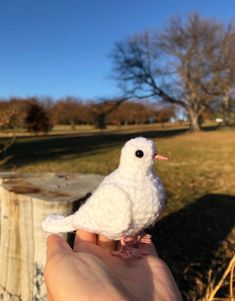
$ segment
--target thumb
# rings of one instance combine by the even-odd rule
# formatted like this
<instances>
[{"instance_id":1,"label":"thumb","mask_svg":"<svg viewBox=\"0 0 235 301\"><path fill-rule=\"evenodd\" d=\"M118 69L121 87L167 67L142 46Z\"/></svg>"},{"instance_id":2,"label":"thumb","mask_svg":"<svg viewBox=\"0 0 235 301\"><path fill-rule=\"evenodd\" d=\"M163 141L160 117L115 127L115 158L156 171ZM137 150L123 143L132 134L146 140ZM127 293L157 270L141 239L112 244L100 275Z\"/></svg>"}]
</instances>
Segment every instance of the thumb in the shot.
<instances>
[{"instance_id":1,"label":"thumb","mask_svg":"<svg viewBox=\"0 0 235 301\"><path fill-rule=\"evenodd\" d=\"M50 260L53 256L57 255L64 254L72 253L72 250L68 244L61 236L52 234L54 235L52 235L48 236L47 241L47 260Z\"/></svg>"}]
</instances>

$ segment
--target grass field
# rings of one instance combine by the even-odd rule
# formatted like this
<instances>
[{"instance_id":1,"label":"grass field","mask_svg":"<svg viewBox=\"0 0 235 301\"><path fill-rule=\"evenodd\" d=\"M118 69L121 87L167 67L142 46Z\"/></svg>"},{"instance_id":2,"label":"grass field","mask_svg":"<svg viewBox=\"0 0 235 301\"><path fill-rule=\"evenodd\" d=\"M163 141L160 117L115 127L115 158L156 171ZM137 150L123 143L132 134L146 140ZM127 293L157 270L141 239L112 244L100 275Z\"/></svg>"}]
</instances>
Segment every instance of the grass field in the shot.
<instances>
[{"instance_id":1,"label":"grass field","mask_svg":"<svg viewBox=\"0 0 235 301\"><path fill-rule=\"evenodd\" d=\"M183 127L174 129L170 128L163 129L147 127L139 128L133 127L122 131L114 129L102 132L92 132L86 131L41 137L26 137L18 138L13 146L7 151L7 155L13 156L2 166L2 170L12 170L22 172L40 172L44 171L96 173L106 175L117 167L121 148L124 142L132 137L140 135L152 138L157 144L160 153L169 157L169 161L156 162L156 171L165 184L167 192L167 204L165 212L160 220L154 228L149 231L153 234L160 256L168 262L176 277L186 300L198 300L205 292L211 271L215 281L234 252L235 242L235 130L229 129L208 130L200 133L192 133ZM2 139L2 144L6 140Z\"/></svg>"},{"instance_id":2,"label":"grass field","mask_svg":"<svg viewBox=\"0 0 235 301\"><path fill-rule=\"evenodd\" d=\"M163 180L167 188L169 201L168 204L168 210L175 210L186 204L196 198L209 193L235 194L235 130L226 130L208 131L200 133L191 133L186 131L185 128L156 130L148 127L142 128L131 127L120 132L112 131L83 134L71 133L58 136L26 137L17 139L16 143L9 149L8 154L13 157L1 168L5 170L14 170L24 172L40 172L44 171L96 173L106 175L118 166L120 150L124 142L133 136L142 135L153 138L157 144L159 152L169 157L169 162L157 162L156 166L156 170Z\"/></svg>"}]
</instances>

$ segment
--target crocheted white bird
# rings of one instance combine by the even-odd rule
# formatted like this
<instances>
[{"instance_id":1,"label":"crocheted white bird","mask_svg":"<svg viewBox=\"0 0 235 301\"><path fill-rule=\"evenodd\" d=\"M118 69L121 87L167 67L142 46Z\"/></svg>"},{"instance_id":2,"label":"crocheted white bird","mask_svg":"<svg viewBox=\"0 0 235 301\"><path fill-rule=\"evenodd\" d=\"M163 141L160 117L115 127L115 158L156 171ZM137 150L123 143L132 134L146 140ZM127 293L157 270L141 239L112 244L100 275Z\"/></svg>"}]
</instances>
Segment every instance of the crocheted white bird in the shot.
<instances>
[{"instance_id":1,"label":"crocheted white bird","mask_svg":"<svg viewBox=\"0 0 235 301\"><path fill-rule=\"evenodd\" d=\"M94 233L101 234L112 240L120 240L121 244L121 249L112 253L118 255L126 258L134 256L140 257L143 253L138 248L138 242L151 243L150 235L144 234L142 230L155 222L161 211L164 205L164 200L165 196L163 184L155 174L153 168L154 159L167 160L166 157L157 154L153 141L142 137L137 137L126 142L121 151L121 155L119 167L105 178L94 192L80 208L77 212L67 217L56 215L50 215L42 222L42 226L45 231L53 233L68 232L78 229L82 229Z\"/></svg>"}]
</instances>

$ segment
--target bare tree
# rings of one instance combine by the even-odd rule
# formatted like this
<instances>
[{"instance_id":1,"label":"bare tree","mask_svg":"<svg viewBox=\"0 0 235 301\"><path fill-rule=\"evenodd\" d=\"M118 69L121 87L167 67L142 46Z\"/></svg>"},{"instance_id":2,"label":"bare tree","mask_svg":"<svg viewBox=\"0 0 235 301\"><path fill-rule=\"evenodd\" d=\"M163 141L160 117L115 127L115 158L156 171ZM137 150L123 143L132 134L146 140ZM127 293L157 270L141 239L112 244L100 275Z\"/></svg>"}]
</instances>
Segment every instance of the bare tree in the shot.
<instances>
[{"instance_id":1,"label":"bare tree","mask_svg":"<svg viewBox=\"0 0 235 301\"><path fill-rule=\"evenodd\" d=\"M181 18L174 18L170 20L168 25L161 33L153 32L146 32L142 33L116 44L111 55L113 62L115 76L121 86L124 90L127 96L134 96L140 98L153 98L183 107L186 111L191 122L191 126L193 130L200 130L200 117L216 96L225 97L234 83L234 62L235 56L234 47L235 33L234 26L230 24L226 26L219 22L201 17L197 14L190 15L187 21L183 22Z\"/></svg>"},{"instance_id":2,"label":"bare tree","mask_svg":"<svg viewBox=\"0 0 235 301\"><path fill-rule=\"evenodd\" d=\"M176 110L175 106L171 105L167 105L162 106L156 106L154 109L153 107L155 116L157 122L161 123L162 127L164 124L164 123L169 122L171 119L176 117Z\"/></svg>"},{"instance_id":3,"label":"bare tree","mask_svg":"<svg viewBox=\"0 0 235 301\"><path fill-rule=\"evenodd\" d=\"M76 124L85 124L90 123L92 122L92 118L90 110L90 104L87 102L85 103L74 97L69 96L69 97L64 98L59 100L55 105L53 109L53 114L52 112L53 119L56 124L70 124L72 129L75 129Z\"/></svg>"},{"instance_id":4,"label":"bare tree","mask_svg":"<svg viewBox=\"0 0 235 301\"><path fill-rule=\"evenodd\" d=\"M235 25L230 23L225 34L221 38L221 51L214 59L215 65L223 72L217 72L215 76L215 85L223 92L220 96L221 100L221 108L223 113L224 125L228 125L232 122L232 118L233 114L231 114L234 110L234 100L233 96L234 92L235 76L235 50L234 52L235 46Z\"/></svg>"},{"instance_id":5,"label":"bare tree","mask_svg":"<svg viewBox=\"0 0 235 301\"><path fill-rule=\"evenodd\" d=\"M107 119L109 114L117 109L126 99L127 98L116 98L112 99L104 99L99 102L92 105L91 108L91 112L93 116L93 122L95 126L96 127L100 129L105 129L107 124Z\"/></svg>"},{"instance_id":6,"label":"bare tree","mask_svg":"<svg viewBox=\"0 0 235 301\"><path fill-rule=\"evenodd\" d=\"M23 99L14 97L15 98L11 98L8 100L4 100L0 102L0 109L1 113L0 118L0 128L12 129L23 128L24 126L24 120L25 120L28 103L29 102L27 99Z\"/></svg>"},{"instance_id":7,"label":"bare tree","mask_svg":"<svg viewBox=\"0 0 235 301\"><path fill-rule=\"evenodd\" d=\"M134 124L141 124L148 123L151 119L152 118L153 119L155 115L153 109L147 104L143 102L138 101L125 101L113 112L109 115L108 121L113 124L121 125Z\"/></svg>"}]
</instances>

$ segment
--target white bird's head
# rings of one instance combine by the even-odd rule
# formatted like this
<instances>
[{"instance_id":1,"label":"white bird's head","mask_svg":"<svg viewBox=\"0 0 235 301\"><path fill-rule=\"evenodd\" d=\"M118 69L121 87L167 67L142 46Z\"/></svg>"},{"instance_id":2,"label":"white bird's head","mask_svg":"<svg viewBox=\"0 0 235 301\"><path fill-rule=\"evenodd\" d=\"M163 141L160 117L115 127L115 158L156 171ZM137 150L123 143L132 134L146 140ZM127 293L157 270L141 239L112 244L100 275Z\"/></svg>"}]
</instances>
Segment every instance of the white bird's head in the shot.
<instances>
[{"instance_id":1,"label":"white bird's head","mask_svg":"<svg viewBox=\"0 0 235 301\"><path fill-rule=\"evenodd\" d=\"M152 172L154 159L167 160L167 158L157 154L157 150L155 145L153 141L142 137L137 137L126 142L121 151L120 166L121 168L130 172L139 173L145 173Z\"/></svg>"}]
</instances>

